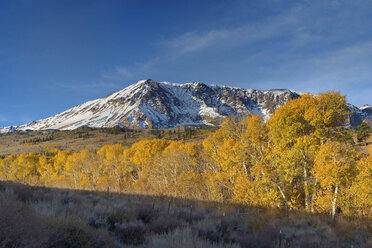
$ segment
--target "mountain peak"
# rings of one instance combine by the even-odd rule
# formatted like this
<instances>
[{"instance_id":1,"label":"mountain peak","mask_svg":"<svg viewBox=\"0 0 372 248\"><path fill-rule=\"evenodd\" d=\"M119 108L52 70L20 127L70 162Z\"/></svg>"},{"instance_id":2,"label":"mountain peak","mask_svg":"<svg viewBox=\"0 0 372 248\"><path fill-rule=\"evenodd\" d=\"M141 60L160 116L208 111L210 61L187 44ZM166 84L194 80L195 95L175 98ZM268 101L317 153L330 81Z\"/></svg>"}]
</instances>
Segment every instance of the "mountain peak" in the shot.
<instances>
[{"instance_id":1,"label":"mountain peak","mask_svg":"<svg viewBox=\"0 0 372 248\"><path fill-rule=\"evenodd\" d=\"M368 104L365 104L361 106L358 108L362 110L367 109L372 109L372 106Z\"/></svg>"},{"instance_id":2,"label":"mountain peak","mask_svg":"<svg viewBox=\"0 0 372 248\"><path fill-rule=\"evenodd\" d=\"M159 84L155 81L151 79L147 79L145 80L141 80L134 84L137 85L137 84L140 85L144 85L155 86Z\"/></svg>"}]
</instances>

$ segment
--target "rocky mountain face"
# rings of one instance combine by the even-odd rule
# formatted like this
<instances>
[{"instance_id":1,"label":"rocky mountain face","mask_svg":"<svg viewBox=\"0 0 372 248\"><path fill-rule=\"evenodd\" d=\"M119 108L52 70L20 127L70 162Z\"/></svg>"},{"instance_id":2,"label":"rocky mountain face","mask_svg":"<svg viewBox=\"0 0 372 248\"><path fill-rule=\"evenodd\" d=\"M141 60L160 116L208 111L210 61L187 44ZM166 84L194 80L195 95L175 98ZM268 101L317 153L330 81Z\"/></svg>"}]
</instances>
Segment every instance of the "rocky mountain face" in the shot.
<instances>
[{"instance_id":1,"label":"rocky mountain face","mask_svg":"<svg viewBox=\"0 0 372 248\"><path fill-rule=\"evenodd\" d=\"M223 117L231 115L240 116L252 113L258 114L267 119L273 114L275 110L291 99L297 98L302 94L295 91L278 89L274 90L256 90L203 84L198 82L179 84L164 82L156 82L150 79L140 81L122 90L112 93L106 97L84 103L52 117L15 127L7 127L0 129L0 132L7 132L17 130L45 130L49 129L70 130L84 126L95 127L113 127L117 125L133 128L168 128L186 125L203 125L218 126ZM360 108L350 105L353 115L351 123L356 125L366 118L372 119L372 106L365 106Z\"/></svg>"},{"instance_id":2,"label":"rocky mountain face","mask_svg":"<svg viewBox=\"0 0 372 248\"><path fill-rule=\"evenodd\" d=\"M349 104L348 105L350 112L351 110L350 125L355 126L356 126L360 125L363 121L370 125L372 128L372 106L370 105L364 105L360 107L359 108L353 105Z\"/></svg>"}]
</instances>

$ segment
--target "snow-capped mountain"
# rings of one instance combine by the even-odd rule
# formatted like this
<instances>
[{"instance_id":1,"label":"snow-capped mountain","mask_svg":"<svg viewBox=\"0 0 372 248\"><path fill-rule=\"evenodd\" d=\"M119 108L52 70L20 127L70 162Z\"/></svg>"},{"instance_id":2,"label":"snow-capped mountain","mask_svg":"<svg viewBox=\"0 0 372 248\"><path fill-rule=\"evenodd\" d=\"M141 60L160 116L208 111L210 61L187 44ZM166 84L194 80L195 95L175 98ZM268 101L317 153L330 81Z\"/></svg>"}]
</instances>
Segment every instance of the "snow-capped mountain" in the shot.
<instances>
[{"instance_id":1,"label":"snow-capped mountain","mask_svg":"<svg viewBox=\"0 0 372 248\"><path fill-rule=\"evenodd\" d=\"M132 128L167 128L185 125L209 125L214 126L219 124L223 117L231 115L245 115L250 113L262 115L266 120L280 106L286 103L290 99L297 98L303 93L287 90L258 90L202 84L198 82L179 84L164 82L159 83L150 79L140 81L122 90L113 93L103 98L87 102L51 117L15 127L7 127L0 129L0 132L7 132L17 130L44 130L48 129L71 130L82 126L97 127L113 127L117 125L121 125ZM371 106L366 106L359 108L351 105L353 112L360 116L364 113L372 119Z\"/></svg>"},{"instance_id":2,"label":"snow-capped mountain","mask_svg":"<svg viewBox=\"0 0 372 248\"><path fill-rule=\"evenodd\" d=\"M359 108L353 105L349 104L348 105L349 109L351 112L350 123L352 126L356 126L360 124L364 121L371 125L372 127L372 106L367 104L360 107Z\"/></svg>"}]
</instances>

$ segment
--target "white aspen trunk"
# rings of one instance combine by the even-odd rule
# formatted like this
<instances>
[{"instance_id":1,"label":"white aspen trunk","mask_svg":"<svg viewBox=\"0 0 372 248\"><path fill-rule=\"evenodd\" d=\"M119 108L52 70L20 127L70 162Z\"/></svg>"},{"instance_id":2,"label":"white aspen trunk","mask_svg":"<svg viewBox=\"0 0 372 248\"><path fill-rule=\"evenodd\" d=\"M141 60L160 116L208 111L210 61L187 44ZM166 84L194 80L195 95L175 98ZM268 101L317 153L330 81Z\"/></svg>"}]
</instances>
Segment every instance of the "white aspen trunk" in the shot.
<instances>
[{"instance_id":1,"label":"white aspen trunk","mask_svg":"<svg viewBox=\"0 0 372 248\"><path fill-rule=\"evenodd\" d=\"M308 181L308 174L306 166L306 163L305 163L303 168L304 172L304 185L305 201L305 208L308 213L309 210L309 198Z\"/></svg>"},{"instance_id":2,"label":"white aspen trunk","mask_svg":"<svg viewBox=\"0 0 372 248\"><path fill-rule=\"evenodd\" d=\"M314 203L314 198L316 193L316 189L315 191L318 181L319 180L315 180L314 186L314 190L312 194L311 201L311 212L313 213L315 212Z\"/></svg>"},{"instance_id":3,"label":"white aspen trunk","mask_svg":"<svg viewBox=\"0 0 372 248\"><path fill-rule=\"evenodd\" d=\"M277 185L277 186L279 190L286 205L289 210L291 209L289 205L288 201L284 193L279 185Z\"/></svg>"},{"instance_id":4,"label":"white aspen trunk","mask_svg":"<svg viewBox=\"0 0 372 248\"><path fill-rule=\"evenodd\" d=\"M246 167L246 163L244 161L242 165L242 166L245 173L246 178L248 178L248 172Z\"/></svg>"},{"instance_id":5,"label":"white aspen trunk","mask_svg":"<svg viewBox=\"0 0 372 248\"><path fill-rule=\"evenodd\" d=\"M336 219L335 218L336 210L337 203L338 191L339 187L340 186L336 185L334 193L334 196L332 202L332 220Z\"/></svg>"}]
</instances>

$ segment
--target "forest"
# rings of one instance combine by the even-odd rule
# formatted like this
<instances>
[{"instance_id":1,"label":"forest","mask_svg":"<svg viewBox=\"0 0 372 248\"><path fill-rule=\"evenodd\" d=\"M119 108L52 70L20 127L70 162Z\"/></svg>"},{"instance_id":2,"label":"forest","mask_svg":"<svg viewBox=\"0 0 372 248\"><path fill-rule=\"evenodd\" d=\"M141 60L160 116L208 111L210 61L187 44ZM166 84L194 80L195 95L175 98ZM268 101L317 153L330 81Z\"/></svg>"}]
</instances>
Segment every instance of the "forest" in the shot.
<instances>
[{"instance_id":1,"label":"forest","mask_svg":"<svg viewBox=\"0 0 372 248\"><path fill-rule=\"evenodd\" d=\"M346 103L346 97L337 92L333 91L316 95L306 94L297 99L291 100L277 110L267 122L257 115L253 115L242 118L228 117L223 120L220 128L211 134L201 142L188 142L184 140L151 139L138 141L129 147L125 147L121 144L105 145L98 150L86 150L76 151L52 149L46 154L31 153L7 156L0 159L0 180L38 186L159 196L215 202L243 204L248 206L285 209L328 214L334 218L336 214L372 218L372 149L367 154L356 149L353 131L347 124L349 113Z\"/></svg>"}]
</instances>

